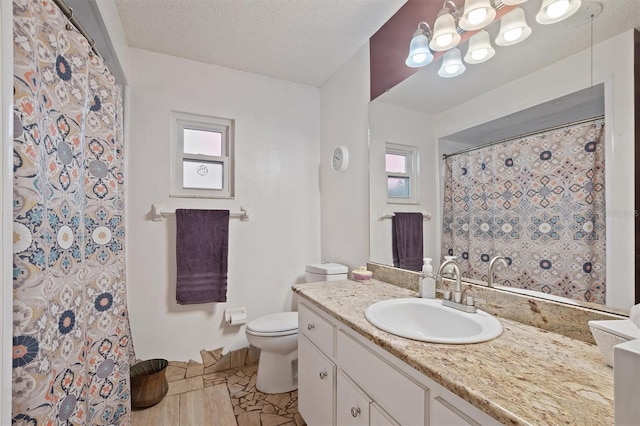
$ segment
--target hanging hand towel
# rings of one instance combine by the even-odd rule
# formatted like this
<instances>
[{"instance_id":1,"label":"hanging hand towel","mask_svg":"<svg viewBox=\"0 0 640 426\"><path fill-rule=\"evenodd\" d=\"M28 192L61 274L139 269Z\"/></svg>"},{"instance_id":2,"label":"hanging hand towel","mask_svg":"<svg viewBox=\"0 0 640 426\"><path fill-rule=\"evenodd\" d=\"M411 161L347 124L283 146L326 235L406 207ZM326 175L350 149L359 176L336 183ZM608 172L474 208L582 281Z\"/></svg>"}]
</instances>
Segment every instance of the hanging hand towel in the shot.
<instances>
[{"instance_id":1,"label":"hanging hand towel","mask_svg":"<svg viewBox=\"0 0 640 426\"><path fill-rule=\"evenodd\" d=\"M176 209L176 249L177 271L176 299L179 304L197 304L215 302L226 302L228 246L229 210L208 210Z\"/></svg>"},{"instance_id":2,"label":"hanging hand towel","mask_svg":"<svg viewBox=\"0 0 640 426\"><path fill-rule=\"evenodd\" d=\"M395 213L392 219L392 246L394 267L416 271L421 271L423 259L423 213Z\"/></svg>"}]
</instances>

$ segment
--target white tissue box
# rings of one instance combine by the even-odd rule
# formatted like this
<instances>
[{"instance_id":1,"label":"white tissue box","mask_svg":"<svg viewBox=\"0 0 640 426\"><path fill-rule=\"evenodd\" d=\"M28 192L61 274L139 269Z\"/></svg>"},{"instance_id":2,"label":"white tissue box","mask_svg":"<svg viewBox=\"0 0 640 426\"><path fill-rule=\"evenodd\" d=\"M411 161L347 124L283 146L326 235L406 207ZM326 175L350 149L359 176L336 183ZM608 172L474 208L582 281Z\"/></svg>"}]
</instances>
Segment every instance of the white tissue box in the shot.
<instances>
[{"instance_id":1,"label":"white tissue box","mask_svg":"<svg viewBox=\"0 0 640 426\"><path fill-rule=\"evenodd\" d=\"M615 345L640 338L640 331L631 320L601 320L599 321L589 321L588 324L603 358L606 364L613 367L613 354L614 356L613 348Z\"/></svg>"}]
</instances>

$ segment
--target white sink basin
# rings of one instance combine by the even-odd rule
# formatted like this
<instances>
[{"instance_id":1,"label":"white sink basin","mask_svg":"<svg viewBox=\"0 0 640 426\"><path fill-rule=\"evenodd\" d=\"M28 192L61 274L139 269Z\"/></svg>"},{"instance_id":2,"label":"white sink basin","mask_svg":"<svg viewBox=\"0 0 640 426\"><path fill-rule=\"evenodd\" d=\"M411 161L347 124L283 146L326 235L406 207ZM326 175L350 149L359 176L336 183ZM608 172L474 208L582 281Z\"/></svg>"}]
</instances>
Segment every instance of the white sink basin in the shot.
<instances>
[{"instance_id":1,"label":"white sink basin","mask_svg":"<svg viewBox=\"0 0 640 426\"><path fill-rule=\"evenodd\" d=\"M401 299L390 299L375 303L368 307L365 313L367 320L378 328L395 335L416 340L435 343L458 344L476 343L490 340L499 336L503 330L502 324L493 316L483 311L478 310L477 313L468 313L451 308L443 306L439 300L412 298L403 298Z\"/></svg>"}]
</instances>

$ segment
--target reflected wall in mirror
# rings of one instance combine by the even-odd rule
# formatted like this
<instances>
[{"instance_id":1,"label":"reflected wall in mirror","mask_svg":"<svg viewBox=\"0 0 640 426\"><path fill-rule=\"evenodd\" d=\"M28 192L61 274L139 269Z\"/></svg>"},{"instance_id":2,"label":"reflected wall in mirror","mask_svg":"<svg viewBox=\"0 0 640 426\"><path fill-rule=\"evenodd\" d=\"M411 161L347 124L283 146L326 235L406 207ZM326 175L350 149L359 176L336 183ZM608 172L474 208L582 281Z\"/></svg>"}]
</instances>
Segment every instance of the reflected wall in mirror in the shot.
<instances>
[{"instance_id":1,"label":"reflected wall in mirror","mask_svg":"<svg viewBox=\"0 0 640 426\"><path fill-rule=\"evenodd\" d=\"M604 108L604 126L605 188L606 216L602 222L606 229L606 261L602 272L606 288L603 298L608 308L629 309L634 303L634 151L634 75L633 71L634 43L633 25L640 28L640 14L629 19L623 7L616 10L607 3L595 24L595 44L589 47L590 25L547 29L532 22L531 42L497 50L495 59L476 67L469 65L465 74L451 80L437 77L438 63L431 64L370 103L370 258L372 262L391 265L391 221L378 220L383 214L396 211L430 211L433 219L424 223L424 256L436 259L436 265L446 253L441 253L443 218L443 154L468 148L470 140L480 144L533 132L594 115L591 110ZM384 146L387 142L416 146L419 152L420 192L416 205L387 204L384 172ZM584 37L587 43L556 43L564 37ZM620 5L638 9L635 2L623 0ZM539 2L529 1L528 17ZM550 285L561 278L548 274ZM539 48L534 52L528 50L533 46ZM519 65L527 61L526 70ZM482 262L477 268L482 272Z\"/></svg>"}]
</instances>

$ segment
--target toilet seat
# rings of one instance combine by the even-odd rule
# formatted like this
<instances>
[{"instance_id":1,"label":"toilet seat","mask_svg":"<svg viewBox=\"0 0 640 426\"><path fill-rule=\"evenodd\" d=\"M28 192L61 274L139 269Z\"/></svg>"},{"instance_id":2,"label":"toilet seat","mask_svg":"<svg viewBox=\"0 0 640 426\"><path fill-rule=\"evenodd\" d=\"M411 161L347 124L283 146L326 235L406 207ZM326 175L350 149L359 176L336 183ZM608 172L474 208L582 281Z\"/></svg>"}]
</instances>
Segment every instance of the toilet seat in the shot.
<instances>
[{"instance_id":1,"label":"toilet seat","mask_svg":"<svg viewBox=\"0 0 640 426\"><path fill-rule=\"evenodd\" d=\"M298 333L298 312L281 312L260 317L249 322L246 327L246 332L253 335L271 337L286 336Z\"/></svg>"}]
</instances>

